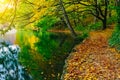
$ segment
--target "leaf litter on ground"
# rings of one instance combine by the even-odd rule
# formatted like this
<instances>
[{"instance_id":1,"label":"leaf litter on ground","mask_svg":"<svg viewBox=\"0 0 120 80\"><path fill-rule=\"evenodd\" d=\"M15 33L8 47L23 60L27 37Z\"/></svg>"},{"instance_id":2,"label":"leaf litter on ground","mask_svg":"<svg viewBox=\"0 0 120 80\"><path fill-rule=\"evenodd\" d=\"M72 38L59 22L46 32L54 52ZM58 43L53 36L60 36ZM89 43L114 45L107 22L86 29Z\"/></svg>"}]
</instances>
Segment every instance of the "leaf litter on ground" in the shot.
<instances>
[{"instance_id":1,"label":"leaf litter on ground","mask_svg":"<svg viewBox=\"0 0 120 80\"><path fill-rule=\"evenodd\" d=\"M67 58L66 63L66 65L64 69L65 72L62 77L63 80L120 80L120 54L113 48L109 47L108 42L107 42L112 32L111 29L107 29L103 31L96 31L90 32L90 37L84 40L81 44L76 46L75 48L76 52L71 53L71 55Z\"/></svg>"}]
</instances>

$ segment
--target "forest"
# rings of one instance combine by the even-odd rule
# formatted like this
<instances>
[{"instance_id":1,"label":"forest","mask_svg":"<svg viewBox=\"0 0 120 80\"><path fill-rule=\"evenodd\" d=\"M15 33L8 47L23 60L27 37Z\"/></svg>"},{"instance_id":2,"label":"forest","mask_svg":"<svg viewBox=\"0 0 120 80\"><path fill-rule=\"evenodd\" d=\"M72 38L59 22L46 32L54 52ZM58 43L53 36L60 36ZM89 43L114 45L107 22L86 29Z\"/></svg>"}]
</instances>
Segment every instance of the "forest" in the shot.
<instances>
[{"instance_id":1,"label":"forest","mask_svg":"<svg viewBox=\"0 0 120 80\"><path fill-rule=\"evenodd\" d=\"M0 0L0 80L119 80L120 78L120 0Z\"/></svg>"}]
</instances>

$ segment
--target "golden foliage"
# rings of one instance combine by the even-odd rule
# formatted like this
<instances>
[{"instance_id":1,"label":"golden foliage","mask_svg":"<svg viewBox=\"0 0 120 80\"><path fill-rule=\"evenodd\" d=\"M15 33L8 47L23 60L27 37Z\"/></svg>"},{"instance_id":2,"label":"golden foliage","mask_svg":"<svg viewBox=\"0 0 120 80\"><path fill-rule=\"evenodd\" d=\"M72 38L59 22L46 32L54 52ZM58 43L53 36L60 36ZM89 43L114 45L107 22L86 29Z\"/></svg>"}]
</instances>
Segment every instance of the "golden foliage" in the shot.
<instances>
[{"instance_id":1,"label":"golden foliage","mask_svg":"<svg viewBox=\"0 0 120 80\"><path fill-rule=\"evenodd\" d=\"M39 0L40 1L36 0L32 3L35 5L33 11L34 15L30 20L30 22L34 21L39 19L48 13L48 11L54 3L53 1ZM54 7L53 6L53 8L54 8Z\"/></svg>"},{"instance_id":2,"label":"golden foliage","mask_svg":"<svg viewBox=\"0 0 120 80\"><path fill-rule=\"evenodd\" d=\"M28 38L28 41L32 49L36 48L34 46L34 42L35 44L38 40L38 38L34 36L30 36L32 37Z\"/></svg>"},{"instance_id":3,"label":"golden foliage","mask_svg":"<svg viewBox=\"0 0 120 80\"><path fill-rule=\"evenodd\" d=\"M116 50L114 48L110 48L108 45L107 41L109 36L111 32L110 30L104 30L106 31L92 32L91 31L91 35L90 38L85 40L82 44L77 46L76 48L76 52L72 53L72 55L68 58L67 63L66 71L67 71L65 75L63 76L64 78L64 80L113 80L120 79L120 54L118 54Z\"/></svg>"}]
</instances>

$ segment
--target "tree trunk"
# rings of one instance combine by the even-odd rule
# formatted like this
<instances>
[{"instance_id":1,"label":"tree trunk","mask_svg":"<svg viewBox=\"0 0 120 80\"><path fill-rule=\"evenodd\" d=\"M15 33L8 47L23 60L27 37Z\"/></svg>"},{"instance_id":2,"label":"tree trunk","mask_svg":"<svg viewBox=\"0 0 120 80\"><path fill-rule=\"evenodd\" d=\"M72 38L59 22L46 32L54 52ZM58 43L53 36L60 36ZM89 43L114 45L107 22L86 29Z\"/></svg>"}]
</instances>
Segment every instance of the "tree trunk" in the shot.
<instances>
[{"instance_id":1,"label":"tree trunk","mask_svg":"<svg viewBox=\"0 0 120 80\"><path fill-rule=\"evenodd\" d=\"M103 22L102 20L103 24L103 30L107 28L107 20L108 8L108 0L105 0L105 10L104 13L105 11L103 18L104 16Z\"/></svg>"},{"instance_id":2,"label":"tree trunk","mask_svg":"<svg viewBox=\"0 0 120 80\"><path fill-rule=\"evenodd\" d=\"M109 12L108 16L111 17L112 15L112 11L113 10L109 9ZM108 0L108 5L113 3L110 2L112 1L110 0Z\"/></svg>"},{"instance_id":3,"label":"tree trunk","mask_svg":"<svg viewBox=\"0 0 120 80\"><path fill-rule=\"evenodd\" d=\"M102 31L103 29L104 31L107 27L107 23L106 19L102 21L103 25Z\"/></svg>"},{"instance_id":4,"label":"tree trunk","mask_svg":"<svg viewBox=\"0 0 120 80\"><path fill-rule=\"evenodd\" d=\"M70 25L70 21L67 14L63 4L62 0L59 0L63 13L65 20L66 23L68 27L71 32L73 37L76 37L77 35L74 30L71 24Z\"/></svg>"},{"instance_id":5,"label":"tree trunk","mask_svg":"<svg viewBox=\"0 0 120 80\"><path fill-rule=\"evenodd\" d=\"M97 22L97 18L95 16L94 19L94 24Z\"/></svg>"}]
</instances>

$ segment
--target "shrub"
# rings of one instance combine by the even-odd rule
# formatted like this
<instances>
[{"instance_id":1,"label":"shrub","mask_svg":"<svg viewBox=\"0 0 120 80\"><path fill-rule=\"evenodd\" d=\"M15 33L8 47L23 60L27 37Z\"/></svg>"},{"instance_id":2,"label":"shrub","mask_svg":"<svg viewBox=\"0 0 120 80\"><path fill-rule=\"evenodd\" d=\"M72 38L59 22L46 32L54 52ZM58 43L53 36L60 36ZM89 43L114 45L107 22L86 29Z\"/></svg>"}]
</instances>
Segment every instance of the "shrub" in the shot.
<instances>
[{"instance_id":1,"label":"shrub","mask_svg":"<svg viewBox=\"0 0 120 80\"><path fill-rule=\"evenodd\" d=\"M96 22L96 23L88 25L89 28L90 26L90 30L97 30L101 29L102 23L103 22Z\"/></svg>"},{"instance_id":2,"label":"shrub","mask_svg":"<svg viewBox=\"0 0 120 80\"><path fill-rule=\"evenodd\" d=\"M78 24L75 28L75 30L82 31L86 29L87 28L83 26L79 24L79 26Z\"/></svg>"},{"instance_id":3,"label":"shrub","mask_svg":"<svg viewBox=\"0 0 120 80\"><path fill-rule=\"evenodd\" d=\"M50 16L46 16L44 17L38 21L35 25L36 26L42 29L42 31L47 31L45 30L49 29L54 26L54 24L58 22L60 20L58 18Z\"/></svg>"},{"instance_id":4,"label":"shrub","mask_svg":"<svg viewBox=\"0 0 120 80\"><path fill-rule=\"evenodd\" d=\"M109 45L112 47L114 47L118 50L120 50L120 29L118 28L120 25L117 25L116 29L115 30L109 40Z\"/></svg>"},{"instance_id":5,"label":"shrub","mask_svg":"<svg viewBox=\"0 0 120 80\"><path fill-rule=\"evenodd\" d=\"M107 24L111 24L117 22L117 16L115 15L107 19Z\"/></svg>"}]
</instances>

